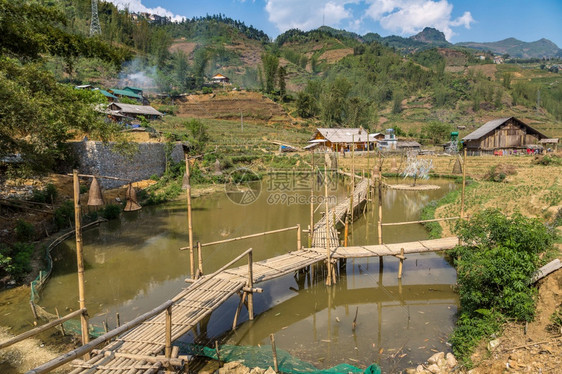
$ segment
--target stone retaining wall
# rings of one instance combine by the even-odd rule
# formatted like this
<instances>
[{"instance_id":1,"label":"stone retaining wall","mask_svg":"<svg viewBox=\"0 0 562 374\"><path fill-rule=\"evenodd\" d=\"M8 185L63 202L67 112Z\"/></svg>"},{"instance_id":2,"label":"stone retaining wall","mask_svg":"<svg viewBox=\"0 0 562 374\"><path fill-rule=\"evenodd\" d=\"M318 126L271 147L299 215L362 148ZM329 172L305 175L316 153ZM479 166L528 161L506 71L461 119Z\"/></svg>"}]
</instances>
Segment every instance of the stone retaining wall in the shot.
<instances>
[{"instance_id":1,"label":"stone retaining wall","mask_svg":"<svg viewBox=\"0 0 562 374\"><path fill-rule=\"evenodd\" d=\"M72 142L72 146L78 163L78 169L81 174L91 174L117 177L136 181L148 179L153 175L161 176L165 172L166 164L166 160L165 143L138 143L138 150L134 155L130 156L121 155L114 149L115 143L110 142L106 143L95 141ZM174 145L171 155L172 162L179 162L184 159L182 147L180 143ZM106 189L120 187L128 182L123 181L100 179L101 186Z\"/></svg>"}]
</instances>

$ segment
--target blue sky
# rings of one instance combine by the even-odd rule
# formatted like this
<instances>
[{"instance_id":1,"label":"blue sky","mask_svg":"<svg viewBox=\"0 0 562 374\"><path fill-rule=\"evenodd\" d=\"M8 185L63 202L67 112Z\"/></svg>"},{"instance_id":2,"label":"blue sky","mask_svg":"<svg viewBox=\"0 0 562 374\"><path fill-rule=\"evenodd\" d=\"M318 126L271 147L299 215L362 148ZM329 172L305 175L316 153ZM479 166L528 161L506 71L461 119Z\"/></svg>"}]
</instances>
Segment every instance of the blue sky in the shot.
<instances>
[{"instance_id":1,"label":"blue sky","mask_svg":"<svg viewBox=\"0 0 562 374\"><path fill-rule=\"evenodd\" d=\"M221 13L233 19L237 19L264 31L272 38L291 28L306 30L314 29L324 24L335 28L344 29L362 34L369 32L377 32L383 36L392 35L410 36L420 31L426 26L434 27L444 32L448 40L453 43L464 41L496 41L511 37L526 41L533 41L543 38L549 39L562 48L562 0L165 0L108 0L122 8L126 5L132 11L148 11L177 18L184 17L189 18Z\"/></svg>"}]
</instances>

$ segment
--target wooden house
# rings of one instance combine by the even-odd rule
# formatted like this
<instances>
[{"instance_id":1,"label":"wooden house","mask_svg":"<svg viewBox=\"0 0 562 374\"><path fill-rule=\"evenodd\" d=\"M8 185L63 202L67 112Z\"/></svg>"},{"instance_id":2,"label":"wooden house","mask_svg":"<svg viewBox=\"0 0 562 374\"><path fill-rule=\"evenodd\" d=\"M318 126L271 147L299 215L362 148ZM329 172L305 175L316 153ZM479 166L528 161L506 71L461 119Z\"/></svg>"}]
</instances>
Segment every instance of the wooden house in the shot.
<instances>
[{"instance_id":1,"label":"wooden house","mask_svg":"<svg viewBox=\"0 0 562 374\"><path fill-rule=\"evenodd\" d=\"M150 106L144 105L137 105L118 103L113 103L109 104L108 109L123 116L134 118L138 118L140 115L149 120L162 118L163 114L157 110Z\"/></svg>"},{"instance_id":2,"label":"wooden house","mask_svg":"<svg viewBox=\"0 0 562 374\"><path fill-rule=\"evenodd\" d=\"M362 128L317 128L317 131L309 142L312 146L316 144L316 146L324 146L329 149L336 152L345 151L351 151L353 148L358 151L362 151L367 150L369 139L369 134Z\"/></svg>"},{"instance_id":3,"label":"wooden house","mask_svg":"<svg viewBox=\"0 0 562 374\"><path fill-rule=\"evenodd\" d=\"M211 80L212 83L223 84L230 84L230 79L227 77L221 74L217 74L213 76Z\"/></svg>"},{"instance_id":4,"label":"wooden house","mask_svg":"<svg viewBox=\"0 0 562 374\"><path fill-rule=\"evenodd\" d=\"M469 155L492 154L496 152L511 152L520 153L531 147L536 147L540 140L548 137L523 122L514 117L495 119L488 122L473 132L463 138L463 143Z\"/></svg>"}]
</instances>

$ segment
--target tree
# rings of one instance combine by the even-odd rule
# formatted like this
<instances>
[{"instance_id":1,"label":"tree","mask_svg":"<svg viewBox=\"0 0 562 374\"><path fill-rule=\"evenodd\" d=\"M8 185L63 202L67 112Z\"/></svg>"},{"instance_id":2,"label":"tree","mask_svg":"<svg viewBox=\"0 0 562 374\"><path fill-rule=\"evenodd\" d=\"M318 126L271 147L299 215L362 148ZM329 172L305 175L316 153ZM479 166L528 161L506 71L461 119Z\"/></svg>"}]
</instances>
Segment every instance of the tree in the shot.
<instances>
[{"instance_id":1,"label":"tree","mask_svg":"<svg viewBox=\"0 0 562 374\"><path fill-rule=\"evenodd\" d=\"M284 100L286 93L286 71L285 67L281 66L278 70L278 81L279 93L281 100Z\"/></svg>"},{"instance_id":2,"label":"tree","mask_svg":"<svg viewBox=\"0 0 562 374\"><path fill-rule=\"evenodd\" d=\"M173 54L174 64L174 73L177 84L181 90L186 90L187 88L189 65L187 57L183 51L179 50Z\"/></svg>"},{"instance_id":3,"label":"tree","mask_svg":"<svg viewBox=\"0 0 562 374\"><path fill-rule=\"evenodd\" d=\"M450 125L442 122L436 121L432 121L427 124L423 126L422 131L425 136L432 141L433 144L438 144L444 141L449 138L452 129Z\"/></svg>"},{"instance_id":4,"label":"tree","mask_svg":"<svg viewBox=\"0 0 562 374\"><path fill-rule=\"evenodd\" d=\"M299 92L297 95L296 105L297 109L297 114L302 118L310 118L316 116L318 112L318 107L315 98L310 94L306 92Z\"/></svg>"},{"instance_id":5,"label":"tree","mask_svg":"<svg viewBox=\"0 0 562 374\"><path fill-rule=\"evenodd\" d=\"M395 90L393 93L393 100L392 113L394 114L398 114L402 112L402 106L403 94L400 90Z\"/></svg>"},{"instance_id":6,"label":"tree","mask_svg":"<svg viewBox=\"0 0 562 374\"><path fill-rule=\"evenodd\" d=\"M87 134L102 140L107 140L119 136L119 128L113 124L102 121L93 107L105 101L103 95L96 91L76 90L71 86L57 83L53 75L45 69L43 63L44 57L49 55L63 57L70 65L75 57L96 57L119 66L127 54L123 49L109 46L98 38L88 38L66 32L66 20L63 14L52 7L44 6L35 3L0 0L0 74L0 158L9 154L18 153L22 155L23 165L19 170L23 172L34 172L52 170L59 161L68 160L68 150L66 141L72 137Z\"/></svg>"},{"instance_id":7,"label":"tree","mask_svg":"<svg viewBox=\"0 0 562 374\"><path fill-rule=\"evenodd\" d=\"M185 123L185 126L189 133L189 139L191 147L191 154L200 154L204 151L205 147L208 142L210 138L207 130L207 126L200 121L195 119L193 119Z\"/></svg>"},{"instance_id":8,"label":"tree","mask_svg":"<svg viewBox=\"0 0 562 374\"><path fill-rule=\"evenodd\" d=\"M262 60L263 70L265 77L265 92L269 94L273 92L275 88L275 80L277 73L279 61L278 57L272 54L268 53L264 53L262 56Z\"/></svg>"}]
</instances>

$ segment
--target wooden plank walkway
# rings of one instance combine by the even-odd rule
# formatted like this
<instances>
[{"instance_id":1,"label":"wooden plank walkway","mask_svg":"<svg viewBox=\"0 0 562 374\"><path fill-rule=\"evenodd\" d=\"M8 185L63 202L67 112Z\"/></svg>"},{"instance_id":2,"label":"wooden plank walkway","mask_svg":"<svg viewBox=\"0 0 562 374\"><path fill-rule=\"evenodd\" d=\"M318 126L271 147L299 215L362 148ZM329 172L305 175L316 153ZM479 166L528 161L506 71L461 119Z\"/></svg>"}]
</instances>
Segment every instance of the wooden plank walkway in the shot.
<instances>
[{"instance_id":1,"label":"wooden plank walkway","mask_svg":"<svg viewBox=\"0 0 562 374\"><path fill-rule=\"evenodd\" d=\"M331 209L329 213L315 224L313 240L313 248L306 248L254 263L252 267L254 284L270 280L310 266L326 259L326 237L329 235L331 253L333 258L347 258L398 255L403 247L405 253L415 253L444 250L454 247L458 242L457 237L395 244L374 245L368 246L340 247L336 227L337 223L344 220L351 202L347 199ZM73 364L76 369L71 374L126 374L155 373L163 368L160 362L151 362L141 357L161 355L165 347L166 337L165 333L166 315L164 311L122 335L94 354L89 361L76 360ZM248 264L225 270L213 276L204 276L174 297L172 307L172 342L187 333L233 295L243 290L248 284ZM362 179L356 186L354 192L353 209L358 210L366 200L370 183L369 179ZM326 232L326 218L328 221L329 233Z\"/></svg>"}]
</instances>

